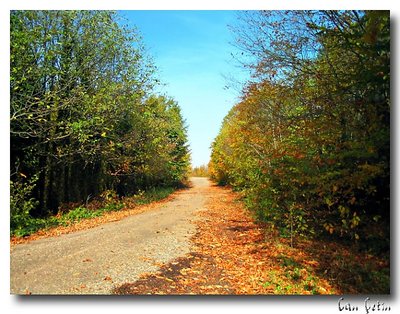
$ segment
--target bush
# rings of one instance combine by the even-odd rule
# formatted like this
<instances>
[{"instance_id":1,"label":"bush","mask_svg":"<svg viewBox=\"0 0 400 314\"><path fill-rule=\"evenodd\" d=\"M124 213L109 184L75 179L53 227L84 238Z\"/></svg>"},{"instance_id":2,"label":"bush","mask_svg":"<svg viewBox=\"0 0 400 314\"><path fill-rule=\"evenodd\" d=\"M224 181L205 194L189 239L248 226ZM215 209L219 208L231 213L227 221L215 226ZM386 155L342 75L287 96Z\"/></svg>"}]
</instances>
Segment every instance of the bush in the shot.
<instances>
[{"instance_id":1,"label":"bush","mask_svg":"<svg viewBox=\"0 0 400 314\"><path fill-rule=\"evenodd\" d=\"M24 233L24 229L28 226L32 224L32 218L30 212L38 205L38 201L31 197L32 191L36 186L37 176L35 176L25 182L23 182L25 176L21 173L19 180L14 181L10 180L10 228L16 233Z\"/></svg>"}]
</instances>

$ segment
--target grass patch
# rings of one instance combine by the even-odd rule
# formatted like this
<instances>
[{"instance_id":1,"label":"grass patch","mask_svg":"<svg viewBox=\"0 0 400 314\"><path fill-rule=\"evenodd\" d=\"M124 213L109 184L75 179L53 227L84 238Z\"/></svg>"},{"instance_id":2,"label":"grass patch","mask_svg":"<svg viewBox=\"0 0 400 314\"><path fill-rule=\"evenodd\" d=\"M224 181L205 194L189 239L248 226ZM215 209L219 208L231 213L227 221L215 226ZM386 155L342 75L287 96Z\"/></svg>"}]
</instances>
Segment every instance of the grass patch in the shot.
<instances>
[{"instance_id":1,"label":"grass patch","mask_svg":"<svg viewBox=\"0 0 400 314\"><path fill-rule=\"evenodd\" d=\"M30 235L40 230L47 229L54 227L61 226L68 226L83 219L88 219L101 216L106 212L115 211L122 209L125 205L122 203L112 203L105 206L96 210L92 210L85 207L78 207L71 210L66 213L55 215L57 216L51 216L44 218L36 218L30 217L24 221L24 223L11 230L11 236L21 237Z\"/></svg>"},{"instance_id":2,"label":"grass patch","mask_svg":"<svg viewBox=\"0 0 400 314\"><path fill-rule=\"evenodd\" d=\"M140 191L135 195L132 197L135 204L140 205L148 204L152 202L158 201L165 198L173 192L176 190L172 187L160 187L154 188L154 187L145 191Z\"/></svg>"},{"instance_id":3,"label":"grass patch","mask_svg":"<svg viewBox=\"0 0 400 314\"><path fill-rule=\"evenodd\" d=\"M283 254L279 254L276 258L276 265L280 265L269 272L265 281L261 283L262 285L274 294L294 294L298 295L307 294L323 294L327 292L322 286L319 277L315 275L312 268L301 263L302 262L297 261L292 257L286 256ZM291 249L286 246L287 251Z\"/></svg>"},{"instance_id":4,"label":"grass patch","mask_svg":"<svg viewBox=\"0 0 400 314\"><path fill-rule=\"evenodd\" d=\"M288 295L293 294L297 295L312 294L320 294L326 292L319 287L319 278L309 273L309 270L302 268L298 268L296 267L292 269L290 268L284 268L279 271L273 269L268 275L268 280L261 284L266 288L272 290L273 294L283 294Z\"/></svg>"},{"instance_id":5,"label":"grass patch","mask_svg":"<svg viewBox=\"0 0 400 314\"><path fill-rule=\"evenodd\" d=\"M24 237L35 233L40 230L44 230L59 226L69 226L84 219L89 219L101 216L105 213L121 210L126 207L126 203L129 203L129 206L135 206L147 204L163 199L176 190L171 187L160 187L158 188L154 188L144 191L140 191L136 194L125 199L121 200L116 197L109 197L107 196L103 202L94 201L86 206L79 206L65 212L43 218L35 218L30 216L20 222L20 224L16 226L11 226L10 235L17 237Z\"/></svg>"}]
</instances>

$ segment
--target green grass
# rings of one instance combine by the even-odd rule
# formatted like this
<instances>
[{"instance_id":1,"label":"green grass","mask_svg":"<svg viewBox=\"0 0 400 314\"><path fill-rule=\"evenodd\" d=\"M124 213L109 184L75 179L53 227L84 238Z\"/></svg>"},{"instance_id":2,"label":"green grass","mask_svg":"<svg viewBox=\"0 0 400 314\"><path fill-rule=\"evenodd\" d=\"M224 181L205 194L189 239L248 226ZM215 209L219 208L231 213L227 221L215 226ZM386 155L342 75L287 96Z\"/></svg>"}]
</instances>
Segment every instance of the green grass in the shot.
<instances>
[{"instance_id":1,"label":"green grass","mask_svg":"<svg viewBox=\"0 0 400 314\"><path fill-rule=\"evenodd\" d=\"M148 204L152 202L160 200L165 198L172 193L175 189L172 187L160 187L154 188L154 187L146 191L141 191L135 195L133 196L134 200L134 203L141 205Z\"/></svg>"},{"instance_id":2,"label":"green grass","mask_svg":"<svg viewBox=\"0 0 400 314\"><path fill-rule=\"evenodd\" d=\"M67 226L80 221L83 219L88 219L100 216L107 212L118 211L124 208L126 206L122 201L115 200L95 210L92 210L82 206L80 206L60 215L43 218L39 218L29 217L20 222L19 226L11 226L11 236L21 237L30 235L40 230L47 229L59 226ZM146 191L141 191L130 198L133 202L134 205L141 205L146 204L163 199L172 193L175 189L171 187L160 187L158 188L152 188Z\"/></svg>"},{"instance_id":3,"label":"green grass","mask_svg":"<svg viewBox=\"0 0 400 314\"><path fill-rule=\"evenodd\" d=\"M67 226L79 221L100 216L105 212L116 211L122 209L125 205L122 203L111 203L99 209L95 210L91 210L84 207L78 207L68 212L61 215L55 216L51 216L44 218L36 218L30 217L24 221L24 223L12 229L11 230L11 236L15 236L20 237L29 235L41 230L59 226Z\"/></svg>"}]
</instances>

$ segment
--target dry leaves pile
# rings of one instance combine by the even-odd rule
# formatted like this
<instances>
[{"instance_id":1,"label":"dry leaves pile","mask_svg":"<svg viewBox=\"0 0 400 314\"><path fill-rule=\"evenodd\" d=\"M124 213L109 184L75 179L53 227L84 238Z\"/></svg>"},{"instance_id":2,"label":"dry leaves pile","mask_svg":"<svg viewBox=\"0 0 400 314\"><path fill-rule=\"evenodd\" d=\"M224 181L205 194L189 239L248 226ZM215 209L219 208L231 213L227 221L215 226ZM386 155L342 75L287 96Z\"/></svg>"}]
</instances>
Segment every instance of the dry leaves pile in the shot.
<instances>
[{"instance_id":1,"label":"dry leaves pile","mask_svg":"<svg viewBox=\"0 0 400 314\"><path fill-rule=\"evenodd\" d=\"M140 280L122 285L113 291L117 294L216 294L252 295L259 294L341 294L366 293L357 284L357 273L351 273L349 269L356 268L368 259L375 268L388 267L388 265L362 254L356 255L345 247L337 244L318 241L298 241L295 248L291 248L288 241L271 234L266 233L264 228L254 222L239 200L237 194L225 188L213 186L209 188L207 210L200 212L203 219L198 222L198 232L192 239L193 245L191 253L168 264L162 265L159 272L151 274L143 274Z\"/></svg>"},{"instance_id":2,"label":"dry leaves pile","mask_svg":"<svg viewBox=\"0 0 400 314\"><path fill-rule=\"evenodd\" d=\"M209 192L208 210L201 212L202 220L198 222L198 233L192 238L193 246L192 251L189 255L162 266L159 272L155 274L144 274L141 279L133 283L127 283L115 289L114 293L121 294L273 294L279 293L290 294L331 293L337 292L326 280L315 277L312 272L318 262L306 257L304 253L291 250L286 243L266 241L263 229L254 222L237 199L237 195L228 189L212 186Z\"/></svg>"}]
</instances>

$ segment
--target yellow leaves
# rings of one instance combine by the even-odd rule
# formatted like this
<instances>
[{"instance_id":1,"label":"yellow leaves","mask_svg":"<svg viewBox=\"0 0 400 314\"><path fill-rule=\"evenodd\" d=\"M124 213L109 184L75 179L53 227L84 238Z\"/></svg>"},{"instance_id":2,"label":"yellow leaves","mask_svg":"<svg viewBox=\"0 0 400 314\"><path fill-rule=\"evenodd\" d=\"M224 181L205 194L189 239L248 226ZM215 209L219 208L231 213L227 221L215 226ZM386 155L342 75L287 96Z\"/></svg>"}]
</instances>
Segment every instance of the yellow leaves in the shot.
<instances>
[{"instance_id":1,"label":"yellow leaves","mask_svg":"<svg viewBox=\"0 0 400 314\"><path fill-rule=\"evenodd\" d=\"M341 218L348 216L349 212L349 208L345 207L341 205L339 205L338 208L339 213Z\"/></svg>"},{"instance_id":2,"label":"yellow leaves","mask_svg":"<svg viewBox=\"0 0 400 314\"><path fill-rule=\"evenodd\" d=\"M354 228L359 225L359 224L361 220L359 216L358 216L356 212L355 213L354 211L353 216L350 222L350 227L353 228Z\"/></svg>"},{"instance_id":3,"label":"yellow leaves","mask_svg":"<svg viewBox=\"0 0 400 314\"><path fill-rule=\"evenodd\" d=\"M187 275L187 274L190 269L191 268L184 268L180 270L180 273L183 275Z\"/></svg>"},{"instance_id":4,"label":"yellow leaves","mask_svg":"<svg viewBox=\"0 0 400 314\"><path fill-rule=\"evenodd\" d=\"M330 223L325 223L324 226L325 230L331 234L333 234L334 230L335 230L333 225Z\"/></svg>"},{"instance_id":5,"label":"yellow leaves","mask_svg":"<svg viewBox=\"0 0 400 314\"><path fill-rule=\"evenodd\" d=\"M165 280L169 282L173 282L175 281L165 276L162 276L157 274L153 276L155 276L155 277L160 279Z\"/></svg>"},{"instance_id":6,"label":"yellow leaves","mask_svg":"<svg viewBox=\"0 0 400 314\"><path fill-rule=\"evenodd\" d=\"M221 244L220 243L216 243L214 244L210 244L211 249L212 248L216 248L221 247Z\"/></svg>"}]
</instances>

